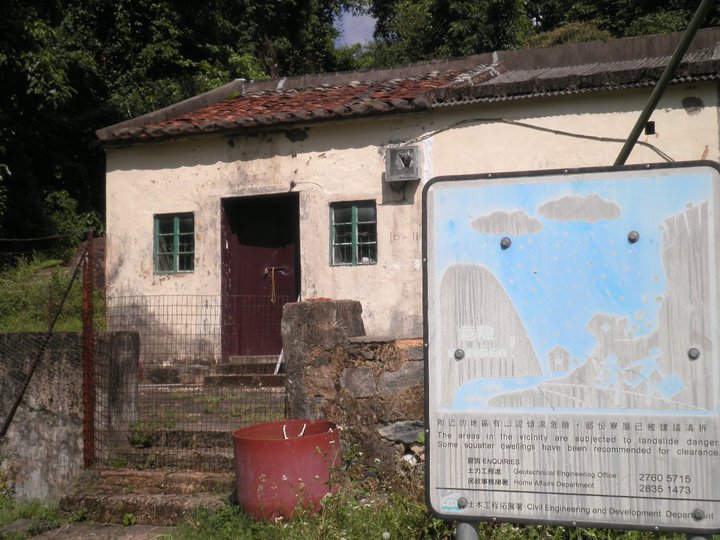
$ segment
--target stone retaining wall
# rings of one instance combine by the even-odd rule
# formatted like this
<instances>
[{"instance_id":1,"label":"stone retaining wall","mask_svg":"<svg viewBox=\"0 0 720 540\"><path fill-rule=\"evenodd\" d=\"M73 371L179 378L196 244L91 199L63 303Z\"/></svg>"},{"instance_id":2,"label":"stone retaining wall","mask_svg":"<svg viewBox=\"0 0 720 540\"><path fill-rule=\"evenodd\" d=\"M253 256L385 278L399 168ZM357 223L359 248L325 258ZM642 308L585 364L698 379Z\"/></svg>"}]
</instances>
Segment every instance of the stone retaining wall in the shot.
<instances>
[{"instance_id":1,"label":"stone retaining wall","mask_svg":"<svg viewBox=\"0 0 720 540\"><path fill-rule=\"evenodd\" d=\"M424 457L423 417L424 407L423 347L421 339L385 339L364 336L361 315L362 309L358 301L327 301L286 304L283 319L283 340L291 418L327 419L340 426L347 456L362 456L366 474L376 474L379 480L391 484L401 483L419 488L422 484Z\"/></svg>"}]
</instances>

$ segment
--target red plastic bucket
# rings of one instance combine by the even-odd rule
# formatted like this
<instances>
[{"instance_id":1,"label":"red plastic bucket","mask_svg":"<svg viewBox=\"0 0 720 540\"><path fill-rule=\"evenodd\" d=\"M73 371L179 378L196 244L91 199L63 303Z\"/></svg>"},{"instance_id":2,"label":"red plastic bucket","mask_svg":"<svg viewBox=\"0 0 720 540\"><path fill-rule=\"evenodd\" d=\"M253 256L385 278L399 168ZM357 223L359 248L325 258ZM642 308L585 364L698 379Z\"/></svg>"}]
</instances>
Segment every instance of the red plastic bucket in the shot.
<instances>
[{"instance_id":1,"label":"red plastic bucket","mask_svg":"<svg viewBox=\"0 0 720 540\"><path fill-rule=\"evenodd\" d=\"M334 470L340 463L339 433L334 423L324 421L289 420L278 422L259 424L236 430L233 434L237 495L239 503L243 510L255 519L270 519L282 516L291 518L299 507L311 513L320 509L320 501L327 494L333 492L335 487L331 481Z\"/></svg>"}]
</instances>

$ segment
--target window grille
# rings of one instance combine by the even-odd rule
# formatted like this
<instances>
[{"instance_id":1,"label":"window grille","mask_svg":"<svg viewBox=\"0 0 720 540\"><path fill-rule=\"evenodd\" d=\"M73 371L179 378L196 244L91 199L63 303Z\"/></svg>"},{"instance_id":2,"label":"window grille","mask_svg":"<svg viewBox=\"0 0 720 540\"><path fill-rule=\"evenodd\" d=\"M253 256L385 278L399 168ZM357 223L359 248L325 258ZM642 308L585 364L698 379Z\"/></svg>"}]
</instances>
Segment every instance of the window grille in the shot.
<instances>
[{"instance_id":1,"label":"window grille","mask_svg":"<svg viewBox=\"0 0 720 540\"><path fill-rule=\"evenodd\" d=\"M154 264L155 272L159 274L176 273L188 273L194 271L194 215L190 212L180 214L173 214L155 215L154 220Z\"/></svg>"},{"instance_id":2,"label":"window grille","mask_svg":"<svg viewBox=\"0 0 720 540\"><path fill-rule=\"evenodd\" d=\"M350 203L340 203L331 205L331 265L362 265L375 264L377 260L377 224L376 207L373 201Z\"/></svg>"}]
</instances>

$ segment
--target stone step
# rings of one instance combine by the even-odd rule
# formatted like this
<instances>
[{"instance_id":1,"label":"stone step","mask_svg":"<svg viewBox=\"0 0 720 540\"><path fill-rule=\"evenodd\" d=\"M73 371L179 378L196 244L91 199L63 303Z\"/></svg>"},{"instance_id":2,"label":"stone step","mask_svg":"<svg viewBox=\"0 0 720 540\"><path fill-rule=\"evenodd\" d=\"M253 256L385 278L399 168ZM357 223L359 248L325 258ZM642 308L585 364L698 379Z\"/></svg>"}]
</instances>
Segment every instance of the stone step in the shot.
<instances>
[{"instance_id":1,"label":"stone step","mask_svg":"<svg viewBox=\"0 0 720 540\"><path fill-rule=\"evenodd\" d=\"M204 377L204 386L240 387L263 388L277 388L284 387L286 377L284 374L272 375L264 375L260 374L254 375L233 374L231 375L213 375Z\"/></svg>"},{"instance_id":2,"label":"stone step","mask_svg":"<svg viewBox=\"0 0 720 540\"><path fill-rule=\"evenodd\" d=\"M234 470L234 451L231 443L229 447L199 448L183 448L161 447L119 449L113 452L113 462L128 468L133 468L145 470L152 469L172 468L180 470L196 470L206 472L225 472Z\"/></svg>"},{"instance_id":3,"label":"stone step","mask_svg":"<svg viewBox=\"0 0 720 540\"><path fill-rule=\"evenodd\" d=\"M221 431L209 430L205 431L197 430L171 429L138 429L130 434L129 442L133 448L167 447L176 448L195 448L222 447L228 447L232 446L232 431Z\"/></svg>"},{"instance_id":4,"label":"stone step","mask_svg":"<svg viewBox=\"0 0 720 540\"><path fill-rule=\"evenodd\" d=\"M143 383L152 384L202 384L204 377L209 375L243 373L273 374L277 366L277 356L231 356L225 362L217 364L211 363L170 365L148 365L143 368Z\"/></svg>"},{"instance_id":5,"label":"stone step","mask_svg":"<svg viewBox=\"0 0 720 540\"><path fill-rule=\"evenodd\" d=\"M242 374L274 374L276 366L274 363L227 363L225 364L220 364L214 367L213 371L215 375Z\"/></svg>"},{"instance_id":6,"label":"stone step","mask_svg":"<svg viewBox=\"0 0 720 540\"><path fill-rule=\"evenodd\" d=\"M227 357L226 363L233 364L272 364L274 367L277 363L279 355L232 355Z\"/></svg>"},{"instance_id":7,"label":"stone step","mask_svg":"<svg viewBox=\"0 0 720 540\"><path fill-rule=\"evenodd\" d=\"M83 492L87 495L144 493L145 494L167 494L188 495L200 493L214 493L224 495L230 495L235 487L235 476L233 472L184 471L171 469L139 470L134 469L122 468L118 469L100 469L92 473L92 483L85 482Z\"/></svg>"},{"instance_id":8,"label":"stone step","mask_svg":"<svg viewBox=\"0 0 720 540\"><path fill-rule=\"evenodd\" d=\"M107 523L137 524L166 526L175 525L202 510L217 511L227 504L230 496L210 493L180 494L158 494L128 493L127 494L75 495L64 497L60 504L60 511L70 514L80 513L87 519L94 522Z\"/></svg>"},{"instance_id":9,"label":"stone step","mask_svg":"<svg viewBox=\"0 0 720 540\"><path fill-rule=\"evenodd\" d=\"M218 510L229 501L235 486L235 473L212 473L196 471L180 471L167 469L155 470L111 469L94 469L86 473L77 484L73 493L61 498L60 510L67 513L83 513L89 520L104 523L126 523L130 520L134 523L152 525L174 525L199 510Z\"/></svg>"}]
</instances>

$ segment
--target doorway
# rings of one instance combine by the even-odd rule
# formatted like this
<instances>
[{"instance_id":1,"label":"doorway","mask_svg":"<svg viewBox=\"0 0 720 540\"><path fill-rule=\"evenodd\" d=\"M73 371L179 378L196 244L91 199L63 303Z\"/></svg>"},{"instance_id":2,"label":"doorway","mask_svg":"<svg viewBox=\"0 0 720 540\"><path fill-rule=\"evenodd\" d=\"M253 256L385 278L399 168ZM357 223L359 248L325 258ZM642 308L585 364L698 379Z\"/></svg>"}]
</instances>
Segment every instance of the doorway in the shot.
<instances>
[{"instance_id":1,"label":"doorway","mask_svg":"<svg viewBox=\"0 0 720 540\"><path fill-rule=\"evenodd\" d=\"M299 290L300 277L299 264L299 196L294 193L280 195L260 196L226 199L222 200L222 345L224 358L231 356L278 355L282 349L280 327L284 303L296 301Z\"/></svg>"}]
</instances>

